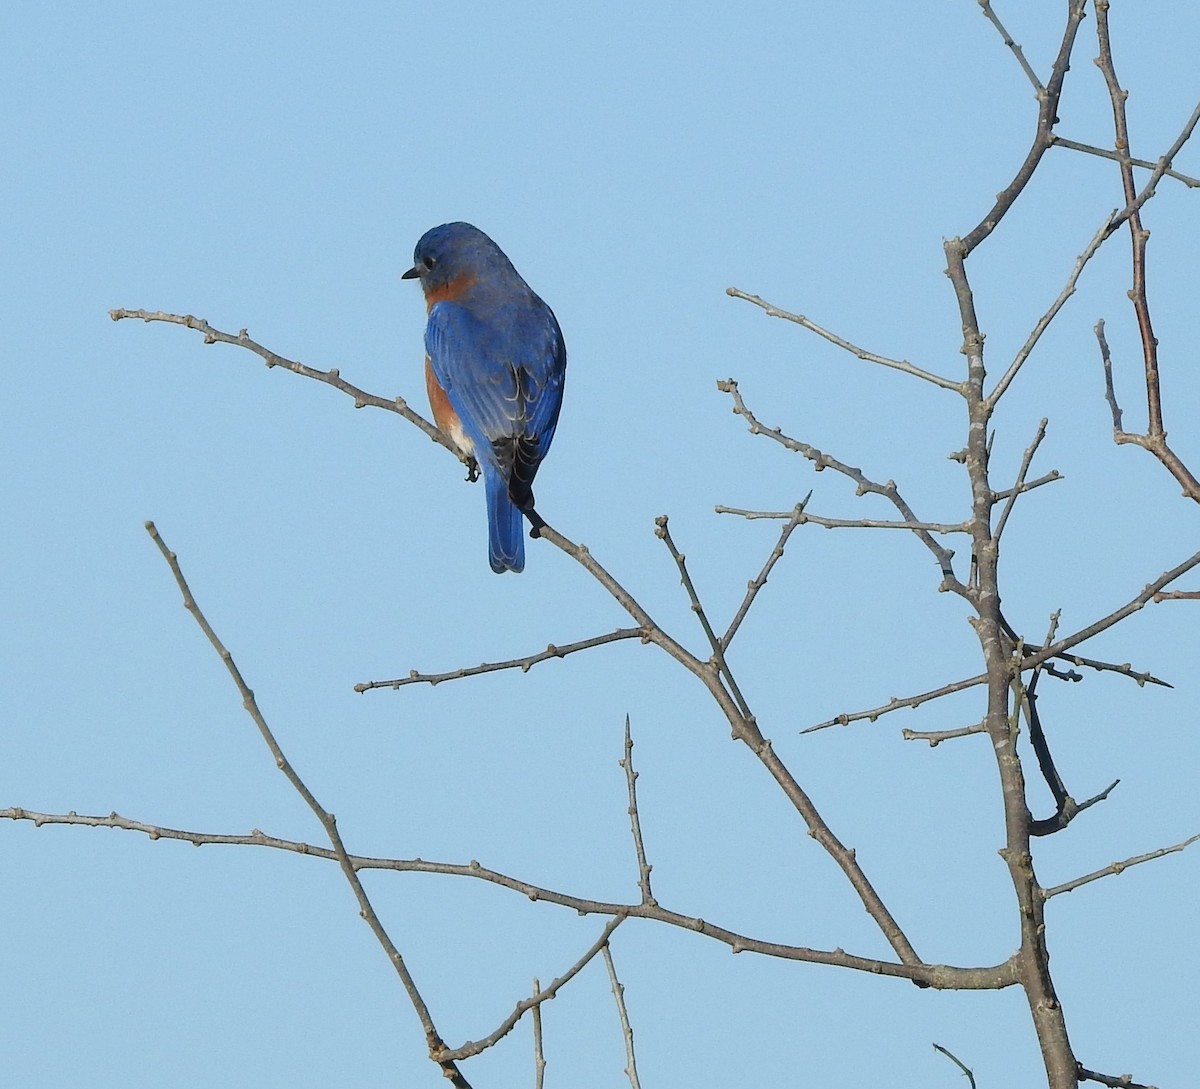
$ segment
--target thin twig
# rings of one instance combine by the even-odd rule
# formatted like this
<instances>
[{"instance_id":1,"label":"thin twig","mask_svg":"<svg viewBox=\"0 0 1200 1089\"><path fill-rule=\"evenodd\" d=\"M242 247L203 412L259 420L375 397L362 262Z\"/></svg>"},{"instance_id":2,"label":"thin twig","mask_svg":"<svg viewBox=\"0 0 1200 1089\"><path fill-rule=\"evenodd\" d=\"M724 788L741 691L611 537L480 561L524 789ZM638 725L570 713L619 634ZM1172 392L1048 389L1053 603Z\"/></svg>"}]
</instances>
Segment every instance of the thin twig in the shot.
<instances>
[{"instance_id":1,"label":"thin twig","mask_svg":"<svg viewBox=\"0 0 1200 1089\"><path fill-rule=\"evenodd\" d=\"M1070 140L1054 134L1052 138L1053 145L1119 162L1126 161L1125 157L1112 150ZM1164 176L1178 180L1190 188L1200 187L1200 180L1170 168L1163 171ZM1127 160L1132 166L1145 169L1156 170L1160 164L1141 159L1129 157Z\"/></svg>"},{"instance_id":2,"label":"thin twig","mask_svg":"<svg viewBox=\"0 0 1200 1089\"><path fill-rule=\"evenodd\" d=\"M1071 0L1062 40L1048 82L1037 95L1039 105L1037 125L1031 147L1011 183L998 194L992 208L969 234L961 240L963 260L995 229L1024 189L1046 150L1051 146L1054 126L1057 122L1057 112L1075 38L1085 13L1084 0Z\"/></svg>"},{"instance_id":3,"label":"thin twig","mask_svg":"<svg viewBox=\"0 0 1200 1089\"><path fill-rule=\"evenodd\" d=\"M1067 652L1070 648L1115 624L1153 600L1160 587L1200 563L1200 553L1150 584L1153 589L1147 597L1144 593L1096 623L1048 647L1025 645L1026 655L1020 666L1022 672L1040 665L1053 675L1070 679L1079 679L1078 675L1065 675L1055 672L1050 665L1051 659L1059 659L1080 667L1127 676L1141 687L1148 683L1164 687L1174 687L1151 673L1135 671L1129 662L1118 664L1088 658ZM861 711L840 714L802 730L804 734L865 720L873 722L883 715L906 708L915 708L933 700L986 683L988 674L979 674L904 698L893 697L885 704Z\"/></svg>"},{"instance_id":4,"label":"thin twig","mask_svg":"<svg viewBox=\"0 0 1200 1089\"><path fill-rule=\"evenodd\" d=\"M1167 443L1163 416L1158 357L1158 342L1153 330L1146 287L1146 248L1150 233L1142 226L1140 209L1154 194L1157 184L1200 120L1199 103L1174 143L1162 157L1139 193L1129 159L1130 147L1126 110L1127 91L1121 89L1115 69L1108 24L1109 0L1096 0L1095 7L1099 53L1096 63L1103 74L1109 91L1113 116L1115 141L1126 207L1109 220L1110 234L1128 220L1132 250L1132 287L1129 294L1134 309L1142 345L1147 406L1147 429L1145 435L1131 435L1116 428L1117 443L1130 442L1149 450L1177 480L1189 498L1200 503L1200 482ZM1106 366L1106 384L1112 391L1111 368Z\"/></svg>"},{"instance_id":5,"label":"thin twig","mask_svg":"<svg viewBox=\"0 0 1200 1089\"><path fill-rule=\"evenodd\" d=\"M686 564L686 556L677 548L669 531L669 519L665 514L655 519L655 533L664 543L676 564L683 585L688 595L691 609L698 619L712 650L712 663L725 678L730 691L742 714L747 717L752 717L749 707L739 688L726 660L723 641L716 635L699 598Z\"/></svg>"},{"instance_id":6,"label":"thin twig","mask_svg":"<svg viewBox=\"0 0 1200 1089\"><path fill-rule=\"evenodd\" d=\"M153 523L148 521L145 527L168 564L182 595L185 606L225 665L242 698L244 708L251 717L280 770L309 807L324 828L343 873L357 899L361 915L369 925L399 976L423 1028L431 1059L440 1067L444 1076L458 1089L470 1089L470 1085L452 1060L439 1057L445 1046L435 1026L428 1008L402 956L379 919L358 876L355 865L348 854L336 825L336 818L322 807L287 759L258 707L254 694L243 678L230 652L225 648L199 607L184 576L175 553L168 548Z\"/></svg>"},{"instance_id":7,"label":"thin twig","mask_svg":"<svg viewBox=\"0 0 1200 1089\"><path fill-rule=\"evenodd\" d=\"M728 648L760 591L766 583L769 575L776 563L782 558L787 543L792 533L801 522L805 507L811 496L811 492L793 509L780 533L779 538L756 578L750 581L747 586L747 591L737 611L720 640L722 648ZM716 507L718 514L722 511L722 507Z\"/></svg>"},{"instance_id":8,"label":"thin twig","mask_svg":"<svg viewBox=\"0 0 1200 1089\"><path fill-rule=\"evenodd\" d=\"M1126 207L1113 214L1109 224L1110 230L1114 232L1133 216L1155 195L1158 182L1167 175L1174 158L1191 137L1200 119L1200 103L1198 103L1184 125L1176 139L1155 165L1150 176L1143 187ZM1113 157L1122 164L1133 161L1125 155L1118 154Z\"/></svg>"},{"instance_id":9,"label":"thin twig","mask_svg":"<svg viewBox=\"0 0 1200 1089\"><path fill-rule=\"evenodd\" d=\"M811 445L787 436L780 429L764 426L745 403L734 379L717 381L718 389L730 395L733 401L732 411L745 419L752 434L762 434L790 450L799 453L814 464L817 472L830 468L856 482L856 495L878 494L893 504L907 523L922 524L901 494L894 481L881 484L868 478L860 469L841 462ZM957 579L952 566L953 551L945 548L925 529L912 531L932 553L942 573L941 590L950 590L970 599L970 591Z\"/></svg>"},{"instance_id":10,"label":"thin twig","mask_svg":"<svg viewBox=\"0 0 1200 1089\"><path fill-rule=\"evenodd\" d=\"M867 351L824 328L804 316L781 309L767 302L760 297L743 291L735 287L726 288L727 295L749 302L761 308L767 315L796 323L820 336L835 345L863 360L907 373L945 389L961 392L961 384L918 367L905 360L896 360Z\"/></svg>"},{"instance_id":11,"label":"thin twig","mask_svg":"<svg viewBox=\"0 0 1200 1089\"><path fill-rule=\"evenodd\" d=\"M1098 870L1051 888L1043 889L1043 898L1048 899L1058 895L1071 892L1078 888L1107 876L1120 875L1131 867L1175 853L1181 852L1193 844L1200 841L1200 834L1196 834L1175 845L1134 856L1111 864Z\"/></svg>"},{"instance_id":12,"label":"thin twig","mask_svg":"<svg viewBox=\"0 0 1200 1089\"><path fill-rule=\"evenodd\" d=\"M358 683L354 687L354 691L361 693L376 689L385 688L397 689L403 686L418 683L427 683L433 686L445 682L507 669L519 669L525 673L536 664L553 659L560 659L577 652L618 641L637 638L645 640L645 634L642 628L625 628L587 639L564 645L549 644L546 649L527 656L498 662L484 663L439 674L427 674L411 671L407 677Z\"/></svg>"},{"instance_id":13,"label":"thin twig","mask_svg":"<svg viewBox=\"0 0 1200 1089\"><path fill-rule=\"evenodd\" d=\"M998 490L993 492L993 498L997 501L1005 500L1015 494L1024 494L1050 483L1061 481L1066 478L1057 470L1052 470L1042 476L1031 481L1024 482L1019 488L1011 488Z\"/></svg>"},{"instance_id":14,"label":"thin twig","mask_svg":"<svg viewBox=\"0 0 1200 1089\"><path fill-rule=\"evenodd\" d=\"M996 540L1000 539L1016 499L1021 494L1025 479L1034 456L1045 436L1048 423L1048 419L1044 417L1041 421L1030 445L1025 451L1014 486L1009 491L1009 495L993 534Z\"/></svg>"},{"instance_id":15,"label":"thin twig","mask_svg":"<svg viewBox=\"0 0 1200 1089\"><path fill-rule=\"evenodd\" d=\"M995 406L1016 377L1018 373L1031 354L1045 331L1057 316L1070 297L1074 294L1079 279L1085 267L1100 247L1112 233L1107 220L1098 230L1078 258L1062 290L1036 324L1010 365L987 398L990 405Z\"/></svg>"},{"instance_id":16,"label":"thin twig","mask_svg":"<svg viewBox=\"0 0 1200 1089\"><path fill-rule=\"evenodd\" d=\"M1123 424L1123 415L1116 396L1110 349L1105 334L1105 321L1101 317L1093 328L1099 346L1105 380L1105 396L1112 415L1114 438L1119 442L1119 436L1124 433Z\"/></svg>"},{"instance_id":17,"label":"thin twig","mask_svg":"<svg viewBox=\"0 0 1200 1089\"><path fill-rule=\"evenodd\" d=\"M976 1085L972 1070L969 1068L950 1051L937 1043L932 1044L934 1049L948 1058L957 1066L967 1078L971 1089L975 1089ZM986 0L980 0L982 4Z\"/></svg>"},{"instance_id":18,"label":"thin twig","mask_svg":"<svg viewBox=\"0 0 1200 1089\"><path fill-rule=\"evenodd\" d=\"M609 946L606 943L602 952L605 959L622 1030L626 1055L626 1063L625 1072L631 1084L631 1089L640 1089L635 1056L633 1034L624 999L624 985L619 982Z\"/></svg>"},{"instance_id":19,"label":"thin twig","mask_svg":"<svg viewBox=\"0 0 1200 1089\"><path fill-rule=\"evenodd\" d=\"M543 1049L543 1038L541 1012L541 1005L540 1000L531 1010L534 1051L535 1071L535 1089L543 1089L546 1062ZM536 998L540 993L539 980L535 977L533 981L533 993Z\"/></svg>"},{"instance_id":20,"label":"thin twig","mask_svg":"<svg viewBox=\"0 0 1200 1089\"><path fill-rule=\"evenodd\" d=\"M1156 603L1168 600L1200 600L1200 591L1167 591L1154 594L1152 600Z\"/></svg>"},{"instance_id":21,"label":"thin twig","mask_svg":"<svg viewBox=\"0 0 1200 1089\"><path fill-rule=\"evenodd\" d=\"M653 867L648 863L641 829L636 790L636 781L639 774L634 770L632 757L633 747L629 714L625 719L624 748L624 758L619 762L625 773L628 798L628 811L639 871L639 885L643 904L656 904L651 888L651 872Z\"/></svg>"},{"instance_id":22,"label":"thin twig","mask_svg":"<svg viewBox=\"0 0 1200 1089\"><path fill-rule=\"evenodd\" d=\"M994 26L1000 34L1004 43L1014 55L1018 61L1037 94L1042 95L1045 90L1044 86L1025 57L1020 45L1014 41L992 9L989 0L977 0L983 14Z\"/></svg>"},{"instance_id":23,"label":"thin twig","mask_svg":"<svg viewBox=\"0 0 1200 1089\"><path fill-rule=\"evenodd\" d=\"M1084 664L1097 668L1092 664L1063 653L1106 630L1138 611L1153 599L1154 595L1172 582L1200 564L1200 552L1197 552L1176 566L1162 573L1130 600L1104 617L1048 646L1032 652L1021 662L1021 671L1032 668L1056 657L1063 657L1078 664ZM1130 672L1127 665L1123 667L1106 667L1131 676L1141 684L1152 679L1147 675L1140 675Z\"/></svg>"},{"instance_id":24,"label":"thin twig","mask_svg":"<svg viewBox=\"0 0 1200 1089\"><path fill-rule=\"evenodd\" d=\"M1039 837L1053 834L1063 829L1080 813L1094 805L1105 800L1120 783L1119 779L1114 781L1101 791L1082 802L1077 803L1069 795L1063 805L1054 817L1041 820L1030 820L1030 835Z\"/></svg>"},{"instance_id":25,"label":"thin twig","mask_svg":"<svg viewBox=\"0 0 1200 1089\"><path fill-rule=\"evenodd\" d=\"M910 741L926 741L932 749L944 741L977 734L986 733L986 726L982 721L972 725L943 731L916 731L905 728L901 733L902 739Z\"/></svg>"},{"instance_id":26,"label":"thin twig","mask_svg":"<svg viewBox=\"0 0 1200 1089\"><path fill-rule=\"evenodd\" d=\"M158 311L119 308L108 311L112 320L132 319L181 325L203 334L205 344L224 343L247 349L264 360L268 368L281 367L294 373L329 385L353 398L355 408L373 407L396 413L424 432L430 439L446 448L469 468L471 480L476 478L477 468L473 458L465 458L455 444L435 426L410 408L402 397L386 399L369 393L342 379L337 368L323 371L279 355L250 338L245 328L235 335L217 329L201 318Z\"/></svg>"},{"instance_id":27,"label":"thin twig","mask_svg":"<svg viewBox=\"0 0 1200 1089\"><path fill-rule=\"evenodd\" d=\"M917 522L864 519L838 519L802 512L798 514L795 508L791 511L760 511L717 505L714 513L735 515L751 520L767 519L795 521L795 525L811 524L824 528L880 529L913 531L922 530L932 533L969 533L969 526L966 522L954 523Z\"/></svg>"},{"instance_id":28,"label":"thin twig","mask_svg":"<svg viewBox=\"0 0 1200 1089\"><path fill-rule=\"evenodd\" d=\"M903 708L916 708L927 702L986 683L988 679L987 673L974 676L905 698L892 697L886 704L862 711L840 714L802 730L802 734L814 733L835 726L846 726L853 722L864 720L874 722L881 716Z\"/></svg>"},{"instance_id":29,"label":"thin twig","mask_svg":"<svg viewBox=\"0 0 1200 1089\"><path fill-rule=\"evenodd\" d=\"M1016 691L1016 713L1024 709L1030 729L1030 739L1044 780L1054 800L1058 817L1062 817L1071 799L1054 762L1037 710L1037 696L1036 689L1040 673L1035 668L1027 684L1023 684L1020 676L1013 678Z\"/></svg>"},{"instance_id":30,"label":"thin twig","mask_svg":"<svg viewBox=\"0 0 1200 1089\"><path fill-rule=\"evenodd\" d=\"M1157 1089L1153 1086L1135 1082L1131 1075L1112 1076L1090 1070L1077 1063L1077 1078L1081 1081L1093 1081L1117 1089Z\"/></svg>"},{"instance_id":31,"label":"thin twig","mask_svg":"<svg viewBox=\"0 0 1200 1089\"><path fill-rule=\"evenodd\" d=\"M1099 55L1095 62L1104 76L1111 100L1115 135L1115 150L1119 156L1120 171L1132 245L1133 286L1130 296L1133 303L1141 337L1145 362L1148 405L1148 435L1161 435L1163 431L1162 411L1157 364L1157 341L1153 333L1146 292L1145 269L1147 234L1143 229L1139 207L1133 207L1138 197L1132 167L1127 158L1131 147L1129 138L1125 104L1129 93L1121 88L1115 71L1108 25L1109 0L1096 0L1095 9ZM1147 200L1152 190L1148 184L1145 190Z\"/></svg>"},{"instance_id":32,"label":"thin twig","mask_svg":"<svg viewBox=\"0 0 1200 1089\"><path fill-rule=\"evenodd\" d=\"M628 916L621 914L611 919L605 926L600 936L578 960L564 973L543 989L536 987L530 997L517 1002L515 1008L492 1033L480 1040L468 1042L455 1049L444 1048L436 1057L443 1061L459 1061L476 1056L494 1045L512 1030L525 1013L554 998L560 989L580 972L596 955L606 948L611 935Z\"/></svg>"}]
</instances>

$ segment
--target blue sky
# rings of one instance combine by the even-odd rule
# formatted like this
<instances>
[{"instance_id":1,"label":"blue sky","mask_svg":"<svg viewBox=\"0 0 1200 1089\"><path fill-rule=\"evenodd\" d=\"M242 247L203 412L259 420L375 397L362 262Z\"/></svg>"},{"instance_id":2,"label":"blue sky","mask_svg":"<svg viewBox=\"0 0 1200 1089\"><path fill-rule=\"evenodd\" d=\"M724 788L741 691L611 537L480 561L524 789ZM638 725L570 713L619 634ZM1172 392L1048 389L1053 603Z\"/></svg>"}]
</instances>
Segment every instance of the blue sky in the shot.
<instances>
[{"instance_id":1,"label":"blue sky","mask_svg":"<svg viewBox=\"0 0 1200 1089\"><path fill-rule=\"evenodd\" d=\"M733 376L760 419L900 487L923 519L957 521L968 515L961 404L953 394L863 363L725 293L734 284L881 352L957 378L961 333L940 245L975 225L1025 154L1036 114L1030 84L973 1L934 4L561 5L295 5L68 4L6 9L2 19L3 249L3 588L0 807L120 814L169 827L322 840L320 828L273 766L220 662L190 618L142 522L154 519L288 754L357 852L484 864L569 893L617 900L638 895L620 767L624 716L633 720L643 825L660 902L764 938L883 957L887 949L843 879L690 679L653 648L625 642L530 671L356 695L355 682L512 657L623 626L627 618L565 555L534 541L519 579L489 572L482 494L443 451L399 419L180 328L109 320L113 306L189 313L424 411L419 289L398 279L424 229L463 218L490 232L560 317L571 356L562 422L537 486L540 510L594 553L668 629L698 652L703 640L652 519L665 512L711 613L728 619L775 542L778 526L713 514L714 504L786 510L812 488L812 510L833 517L887 517L885 506L748 432L714 382ZM0 1036L2 1080L25 1087L441 1085L407 1001L333 865L254 848L192 847L112 831L3 823L0 967L12 996ZM1003 961L1017 940L992 759L980 737L929 748L902 741L900 728L950 729L979 719L978 692L850 728L802 736L803 727L978 672L972 629L915 538L810 527L798 531L736 642L732 664L765 732L870 875L926 960L973 966ZM1041 1066L1021 993L942 994L829 968L738 956L689 934L631 921L613 939L647 1087L777 1081L958 1085L961 1075L929 1045L950 1047L986 1085L1038 1084ZM1035 467L1067 478L1020 500L1003 543L1004 608L1021 631L1039 638L1056 608L1071 631L1112 610L1195 549L1197 513L1148 454L1112 443L1092 325L1106 318L1129 427L1142 422L1125 237L1105 246L997 413L994 464L1013 475L1041 417L1051 422ZM1041 705L1067 784L1080 799L1121 778L1112 797L1037 849L1047 885L1200 832L1195 604L1165 602L1095 640L1083 652L1152 670L1177 687L1144 689L1111 674L1042 688ZM1055 975L1081 1062L1169 1087L1196 1069L1197 857L1186 852L1063 896L1048 907ZM565 971L604 926L464 878L371 874L365 882L450 1042L486 1035L530 988ZM1006 366L1121 193L1115 165L1055 149L1007 221L969 265L993 374ZM1200 196L1166 179L1148 210L1151 295L1172 444L1200 466L1194 324ZM1157 158L1196 104L1200 10L1169 0L1113 6L1113 35L1137 155ZM545 1008L547 1085L621 1085L624 1055L606 974L596 961ZM1109 147L1112 121L1087 18L1060 112L1063 136ZM997 9L1044 77L1061 35L1059 8L1013 1ZM533 1084L526 1023L466 1072L476 1086ZM1176 167L1200 176L1200 148L1186 148Z\"/></svg>"}]
</instances>

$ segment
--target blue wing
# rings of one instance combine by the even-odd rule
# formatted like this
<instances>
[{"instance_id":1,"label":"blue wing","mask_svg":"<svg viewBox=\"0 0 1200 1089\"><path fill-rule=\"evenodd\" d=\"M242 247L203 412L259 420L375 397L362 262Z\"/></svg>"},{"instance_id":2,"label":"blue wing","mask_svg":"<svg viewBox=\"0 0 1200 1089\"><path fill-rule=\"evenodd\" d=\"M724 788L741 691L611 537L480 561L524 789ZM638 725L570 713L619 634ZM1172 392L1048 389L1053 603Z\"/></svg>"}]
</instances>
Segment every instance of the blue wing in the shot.
<instances>
[{"instance_id":1,"label":"blue wing","mask_svg":"<svg viewBox=\"0 0 1200 1089\"><path fill-rule=\"evenodd\" d=\"M493 461L507 485L514 503L526 509L532 506L531 484L538 467L552 441L561 407L566 361L563 337L552 311L534 295L524 305L496 314L492 321L483 321L464 305L451 301L439 301L430 309L426 333L426 349L435 375L476 446L476 455Z\"/></svg>"}]
</instances>

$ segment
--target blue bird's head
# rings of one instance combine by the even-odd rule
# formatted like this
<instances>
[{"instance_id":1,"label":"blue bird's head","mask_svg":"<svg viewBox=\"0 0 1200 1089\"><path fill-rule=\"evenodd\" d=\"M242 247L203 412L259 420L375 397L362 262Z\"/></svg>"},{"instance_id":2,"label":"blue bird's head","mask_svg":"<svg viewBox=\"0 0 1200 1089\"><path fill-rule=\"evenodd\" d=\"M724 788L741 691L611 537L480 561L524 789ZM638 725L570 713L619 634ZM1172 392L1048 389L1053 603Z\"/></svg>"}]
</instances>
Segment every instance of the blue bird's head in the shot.
<instances>
[{"instance_id":1,"label":"blue bird's head","mask_svg":"<svg viewBox=\"0 0 1200 1089\"><path fill-rule=\"evenodd\" d=\"M495 277L499 281L519 276L504 253L489 236L469 223L453 222L432 228L419 239L414 252L414 266L402 274L403 279L419 279L429 304L438 299L456 296L481 276Z\"/></svg>"}]
</instances>

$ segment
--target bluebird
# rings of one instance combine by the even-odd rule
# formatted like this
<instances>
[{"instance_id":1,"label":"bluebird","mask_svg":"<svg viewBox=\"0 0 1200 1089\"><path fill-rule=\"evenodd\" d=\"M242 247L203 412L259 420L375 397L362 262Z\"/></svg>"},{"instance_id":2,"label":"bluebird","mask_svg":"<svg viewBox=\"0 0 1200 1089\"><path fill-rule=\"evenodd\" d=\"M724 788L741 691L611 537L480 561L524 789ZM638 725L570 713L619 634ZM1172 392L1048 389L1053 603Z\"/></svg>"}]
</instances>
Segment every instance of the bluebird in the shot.
<instances>
[{"instance_id":1,"label":"bluebird","mask_svg":"<svg viewBox=\"0 0 1200 1089\"><path fill-rule=\"evenodd\" d=\"M534 509L533 479L553 440L562 401L566 363L565 343L557 320L549 306L526 284L502 250L485 233L463 221L436 226L423 235L414 249L414 267L402 274L404 279L420 279L429 312L425 334L427 390L435 422L460 451L478 462L484 483L489 529L489 562L495 573L524 570L523 515L528 517L535 531L545 524Z\"/></svg>"}]
</instances>

